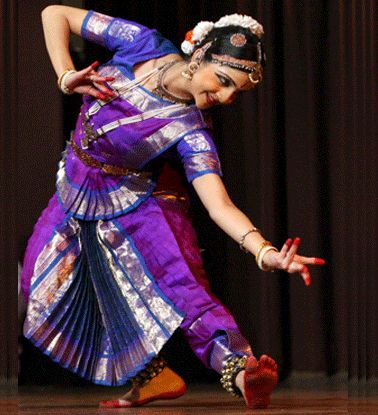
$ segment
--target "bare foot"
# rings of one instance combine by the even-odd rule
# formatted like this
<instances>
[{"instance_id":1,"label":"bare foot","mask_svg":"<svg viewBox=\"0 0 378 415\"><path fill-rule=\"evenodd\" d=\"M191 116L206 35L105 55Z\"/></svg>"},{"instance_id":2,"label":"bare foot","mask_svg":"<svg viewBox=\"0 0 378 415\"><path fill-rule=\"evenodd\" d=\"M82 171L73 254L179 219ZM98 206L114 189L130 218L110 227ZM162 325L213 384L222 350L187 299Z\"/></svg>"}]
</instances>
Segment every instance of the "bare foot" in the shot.
<instances>
[{"instance_id":1,"label":"bare foot","mask_svg":"<svg viewBox=\"0 0 378 415\"><path fill-rule=\"evenodd\" d=\"M180 397L185 393L186 389L185 383L181 377L166 366L161 373L153 378L152 380L143 387L139 387L135 386L119 399L104 401L100 402L100 407L111 407L115 408L140 406L158 399L172 399Z\"/></svg>"},{"instance_id":2,"label":"bare foot","mask_svg":"<svg viewBox=\"0 0 378 415\"><path fill-rule=\"evenodd\" d=\"M266 355L262 355L258 362L254 356L249 357L247 361L245 370L238 373L235 381L237 386L242 393L248 408L254 409L261 408L266 408L270 402L270 396L278 380L277 365L273 359Z\"/></svg>"}]
</instances>

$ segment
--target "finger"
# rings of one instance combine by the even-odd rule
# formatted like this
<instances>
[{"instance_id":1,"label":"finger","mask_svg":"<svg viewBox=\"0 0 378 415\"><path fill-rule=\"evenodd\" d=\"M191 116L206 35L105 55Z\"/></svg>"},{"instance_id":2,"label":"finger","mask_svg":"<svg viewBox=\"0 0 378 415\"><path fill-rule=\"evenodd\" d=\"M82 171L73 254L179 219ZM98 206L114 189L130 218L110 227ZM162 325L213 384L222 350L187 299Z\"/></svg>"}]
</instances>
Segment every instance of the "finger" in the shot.
<instances>
[{"instance_id":1,"label":"finger","mask_svg":"<svg viewBox=\"0 0 378 415\"><path fill-rule=\"evenodd\" d=\"M285 257L288 251L292 244L292 239L290 238L288 238L282 247L280 253L281 256Z\"/></svg>"},{"instance_id":2,"label":"finger","mask_svg":"<svg viewBox=\"0 0 378 415\"><path fill-rule=\"evenodd\" d=\"M107 95L99 91L98 91L96 95L95 96L97 99L105 101L106 100L109 98Z\"/></svg>"},{"instance_id":3,"label":"finger","mask_svg":"<svg viewBox=\"0 0 378 415\"><path fill-rule=\"evenodd\" d=\"M100 91L95 88L94 86L90 85L84 90L84 92L83 93L94 97L101 100L106 100L108 97Z\"/></svg>"},{"instance_id":4,"label":"finger","mask_svg":"<svg viewBox=\"0 0 378 415\"><path fill-rule=\"evenodd\" d=\"M114 91L113 91L106 86L102 84L97 82L93 82L93 85L99 90L103 93L111 97L115 95Z\"/></svg>"},{"instance_id":5,"label":"finger","mask_svg":"<svg viewBox=\"0 0 378 415\"><path fill-rule=\"evenodd\" d=\"M292 262L289 266L287 270L287 272L291 274L294 273L299 273L307 286L311 284L311 279L310 272L307 266L296 262Z\"/></svg>"},{"instance_id":6,"label":"finger","mask_svg":"<svg viewBox=\"0 0 378 415\"><path fill-rule=\"evenodd\" d=\"M87 78L91 81L96 82L110 82L115 80L115 78L113 77L104 77L96 74L92 74Z\"/></svg>"},{"instance_id":7,"label":"finger","mask_svg":"<svg viewBox=\"0 0 378 415\"><path fill-rule=\"evenodd\" d=\"M102 77L96 74L97 73L92 73L86 78L91 82L92 82L95 87L104 94L105 94L109 97L114 97L115 95L114 91L113 91L107 86L102 83L106 81L104 80L113 80L116 78L112 77Z\"/></svg>"},{"instance_id":8,"label":"finger","mask_svg":"<svg viewBox=\"0 0 378 415\"><path fill-rule=\"evenodd\" d=\"M303 264L318 265L325 265L325 260L321 258L313 257L307 257L303 256L295 255L294 260Z\"/></svg>"},{"instance_id":9,"label":"finger","mask_svg":"<svg viewBox=\"0 0 378 415\"><path fill-rule=\"evenodd\" d=\"M92 64L90 64L88 68L91 68L89 69L93 70L99 66L100 64L100 62L98 61L93 62Z\"/></svg>"},{"instance_id":10,"label":"finger","mask_svg":"<svg viewBox=\"0 0 378 415\"><path fill-rule=\"evenodd\" d=\"M92 63L92 64L80 71L77 73L83 74L87 74L89 73L99 66L99 61L96 61Z\"/></svg>"},{"instance_id":11,"label":"finger","mask_svg":"<svg viewBox=\"0 0 378 415\"><path fill-rule=\"evenodd\" d=\"M301 239L297 237L294 240L282 263L284 269L288 267L293 260L300 244L301 240Z\"/></svg>"},{"instance_id":12,"label":"finger","mask_svg":"<svg viewBox=\"0 0 378 415\"><path fill-rule=\"evenodd\" d=\"M309 286L311 283L311 278L309 270L307 266L305 264L302 268L301 272L300 272L302 277L304 281L306 286Z\"/></svg>"}]
</instances>

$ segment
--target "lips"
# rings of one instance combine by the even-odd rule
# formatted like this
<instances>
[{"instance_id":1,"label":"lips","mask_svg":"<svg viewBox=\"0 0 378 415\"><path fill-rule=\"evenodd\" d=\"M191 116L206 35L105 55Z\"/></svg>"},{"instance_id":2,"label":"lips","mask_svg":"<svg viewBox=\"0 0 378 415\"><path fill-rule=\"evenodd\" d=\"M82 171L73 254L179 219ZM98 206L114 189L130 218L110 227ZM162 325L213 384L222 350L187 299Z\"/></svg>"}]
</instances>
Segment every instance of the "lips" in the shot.
<instances>
[{"instance_id":1,"label":"lips","mask_svg":"<svg viewBox=\"0 0 378 415\"><path fill-rule=\"evenodd\" d=\"M215 105L219 102L207 93L206 96L206 100L208 104L212 106L213 105Z\"/></svg>"}]
</instances>

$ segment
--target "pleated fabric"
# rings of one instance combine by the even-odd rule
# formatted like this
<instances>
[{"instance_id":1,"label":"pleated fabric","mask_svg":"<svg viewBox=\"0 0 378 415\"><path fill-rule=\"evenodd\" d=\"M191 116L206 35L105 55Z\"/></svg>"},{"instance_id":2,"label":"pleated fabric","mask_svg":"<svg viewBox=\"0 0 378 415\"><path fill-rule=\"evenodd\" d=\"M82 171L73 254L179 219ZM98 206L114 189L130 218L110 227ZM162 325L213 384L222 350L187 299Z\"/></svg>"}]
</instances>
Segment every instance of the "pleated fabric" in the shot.
<instances>
[{"instance_id":1,"label":"pleated fabric","mask_svg":"<svg viewBox=\"0 0 378 415\"><path fill-rule=\"evenodd\" d=\"M23 277L23 285L30 295L24 333L38 348L62 366L95 383L114 386L123 384L145 366L161 349L176 329L180 327L194 352L205 365L220 372L225 361L233 354L252 354L251 349L228 310L211 292L205 274L196 236L185 206L171 195L163 195L149 198L136 209L111 220L83 221L64 215L57 198L53 198L35 228L27 249Z\"/></svg>"},{"instance_id":2,"label":"pleated fabric","mask_svg":"<svg viewBox=\"0 0 378 415\"><path fill-rule=\"evenodd\" d=\"M30 293L27 316L24 327L24 335L29 339L42 351L62 366L95 383L114 386L122 385L144 367L160 350L183 320L184 315L161 291L157 286L132 242L109 222L95 221L78 221L70 217L61 227L54 229L53 234L36 260L30 288Z\"/></svg>"}]
</instances>

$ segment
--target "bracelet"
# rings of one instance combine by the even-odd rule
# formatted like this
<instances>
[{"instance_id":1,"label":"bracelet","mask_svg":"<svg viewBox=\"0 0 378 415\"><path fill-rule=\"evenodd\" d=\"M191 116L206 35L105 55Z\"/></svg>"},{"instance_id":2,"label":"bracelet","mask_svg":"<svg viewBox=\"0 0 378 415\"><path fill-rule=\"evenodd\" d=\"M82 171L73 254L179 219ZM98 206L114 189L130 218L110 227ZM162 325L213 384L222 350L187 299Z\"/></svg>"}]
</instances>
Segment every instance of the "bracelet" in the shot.
<instances>
[{"instance_id":1,"label":"bracelet","mask_svg":"<svg viewBox=\"0 0 378 415\"><path fill-rule=\"evenodd\" d=\"M239 241L239 245L240 249L244 251L245 252L249 252L244 246L244 244L246 236L250 234L250 233L257 232L261 234L261 232L258 228L254 227L253 228L249 230L244 234L241 237Z\"/></svg>"},{"instance_id":2,"label":"bracelet","mask_svg":"<svg viewBox=\"0 0 378 415\"><path fill-rule=\"evenodd\" d=\"M261 252L264 247L268 246L272 246L271 242L266 240L262 242L259 247L255 256L256 262L257 264L258 262L258 260Z\"/></svg>"},{"instance_id":3,"label":"bracelet","mask_svg":"<svg viewBox=\"0 0 378 415\"><path fill-rule=\"evenodd\" d=\"M273 250L274 251L278 252L277 248L271 245L266 245L260 249L258 256L256 256L256 261L259 268L260 269L263 271L268 271L271 269L264 267L263 259L266 253Z\"/></svg>"},{"instance_id":4,"label":"bracelet","mask_svg":"<svg viewBox=\"0 0 378 415\"><path fill-rule=\"evenodd\" d=\"M269 241L266 240L261 243L255 256L255 259L258 266L261 270L263 270L262 265L262 259L265 253L269 250L274 248L275 249L270 241ZM271 248L267 250L266 251L267 248Z\"/></svg>"},{"instance_id":5,"label":"bracelet","mask_svg":"<svg viewBox=\"0 0 378 415\"><path fill-rule=\"evenodd\" d=\"M140 371L133 377L130 380L134 386L138 386L141 387L145 385L152 379L160 373L161 373L163 369L168 365L165 359L158 355L156 356L146 365L144 369Z\"/></svg>"},{"instance_id":6,"label":"bracelet","mask_svg":"<svg viewBox=\"0 0 378 415\"><path fill-rule=\"evenodd\" d=\"M74 69L67 69L58 77L57 82L58 88L65 94L72 94L75 93L65 86L65 80L67 77L68 76L76 72Z\"/></svg>"},{"instance_id":7,"label":"bracelet","mask_svg":"<svg viewBox=\"0 0 378 415\"><path fill-rule=\"evenodd\" d=\"M245 369L248 357L246 355L242 356L234 355L228 359L223 368L221 372L221 377L220 382L223 388L234 396L237 397L243 397L241 392L236 385L235 380L237 375L240 371Z\"/></svg>"}]
</instances>

